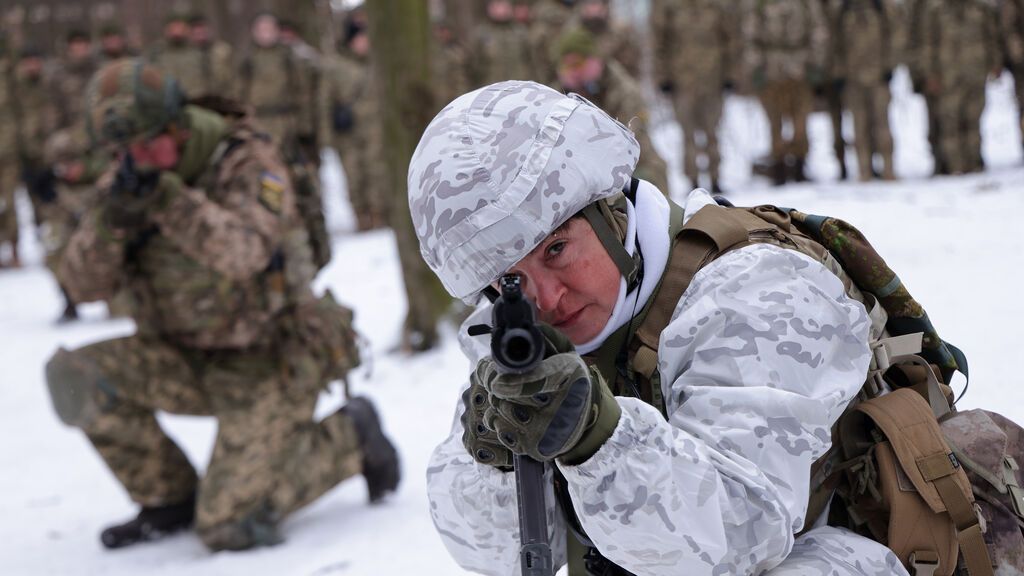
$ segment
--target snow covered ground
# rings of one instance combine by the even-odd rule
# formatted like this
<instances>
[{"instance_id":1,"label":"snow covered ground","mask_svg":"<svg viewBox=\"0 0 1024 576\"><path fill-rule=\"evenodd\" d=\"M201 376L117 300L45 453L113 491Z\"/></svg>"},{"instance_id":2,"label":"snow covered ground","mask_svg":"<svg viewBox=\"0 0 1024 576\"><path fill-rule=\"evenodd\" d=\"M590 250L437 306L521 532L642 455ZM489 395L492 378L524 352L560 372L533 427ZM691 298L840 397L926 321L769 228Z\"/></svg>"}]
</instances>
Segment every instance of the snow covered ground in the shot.
<instances>
[{"instance_id":1,"label":"snow covered ground","mask_svg":"<svg viewBox=\"0 0 1024 576\"><path fill-rule=\"evenodd\" d=\"M381 506L367 507L361 480L347 482L284 523L285 544L245 553L208 553L193 534L176 535L161 543L112 552L103 551L96 535L106 524L133 516L135 508L79 432L61 426L50 406L43 378L43 363L59 346L74 347L133 331L129 320L107 321L104 306L87 305L82 322L58 327L53 322L61 310L60 293L39 260L39 246L29 245L29 267L15 271L0 271L0 575L132 575L143 574L351 576L404 574L445 575L462 573L448 557L430 522L425 494L425 466L431 450L448 432L458 389L468 370L449 327L441 349L411 358L395 352L405 309L393 239L389 232L351 235L352 218L341 198L344 183L335 158L329 156L324 175L335 242L335 259L316 282L356 309L357 327L369 340L368 363L353 376L352 390L372 397L382 409L387 429L400 446L405 477L400 492ZM1024 423L1024 384L1016 365L1024 308L1018 289L1024 284L1024 242L1017 226L1024 209L1024 171L1012 84L1007 76L992 84L983 124L988 171L981 175L931 179L923 105L898 75L890 115L894 125L899 183L836 183L829 122L823 113L812 117L810 174L817 182L776 189L749 175L749 163L768 149L767 125L757 103L736 97L728 102L723 133L723 181L737 204L773 203L841 217L860 227L927 309L943 337L961 347L971 360L971 387L960 406L992 408ZM161 421L201 470L209 455L216 423L206 418L161 415ZM654 136L673 168L672 193L679 198L687 185L679 172L679 129L665 121ZM322 397L319 411L328 413L342 402L337 392Z\"/></svg>"}]
</instances>

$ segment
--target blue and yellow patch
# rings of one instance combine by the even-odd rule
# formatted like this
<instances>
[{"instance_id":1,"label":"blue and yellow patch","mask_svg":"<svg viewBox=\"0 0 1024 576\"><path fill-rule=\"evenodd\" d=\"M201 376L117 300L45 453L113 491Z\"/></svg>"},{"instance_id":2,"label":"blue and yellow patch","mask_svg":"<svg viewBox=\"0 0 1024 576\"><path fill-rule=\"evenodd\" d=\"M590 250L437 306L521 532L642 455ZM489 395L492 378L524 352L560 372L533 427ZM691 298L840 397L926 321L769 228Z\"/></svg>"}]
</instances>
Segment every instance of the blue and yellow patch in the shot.
<instances>
[{"instance_id":1,"label":"blue and yellow patch","mask_svg":"<svg viewBox=\"0 0 1024 576\"><path fill-rule=\"evenodd\" d=\"M275 213L281 213L283 202L283 196L286 185L284 179L277 175L268 171L264 171L260 177L261 189L259 195L259 200L266 208Z\"/></svg>"}]
</instances>

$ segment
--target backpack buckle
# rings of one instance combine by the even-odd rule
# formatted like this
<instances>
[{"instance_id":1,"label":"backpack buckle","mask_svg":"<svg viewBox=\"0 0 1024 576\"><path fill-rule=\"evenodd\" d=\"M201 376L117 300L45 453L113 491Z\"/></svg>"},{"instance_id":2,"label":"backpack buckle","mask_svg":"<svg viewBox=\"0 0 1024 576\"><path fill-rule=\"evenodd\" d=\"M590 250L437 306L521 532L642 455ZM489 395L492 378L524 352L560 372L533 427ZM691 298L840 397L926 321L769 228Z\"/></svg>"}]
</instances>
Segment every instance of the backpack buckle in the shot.
<instances>
[{"instance_id":1,"label":"backpack buckle","mask_svg":"<svg viewBox=\"0 0 1024 576\"><path fill-rule=\"evenodd\" d=\"M939 559L936 553L929 551L918 551L910 554L909 562L913 569L912 576L933 576L938 569L939 565Z\"/></svg>"}]
</instances>

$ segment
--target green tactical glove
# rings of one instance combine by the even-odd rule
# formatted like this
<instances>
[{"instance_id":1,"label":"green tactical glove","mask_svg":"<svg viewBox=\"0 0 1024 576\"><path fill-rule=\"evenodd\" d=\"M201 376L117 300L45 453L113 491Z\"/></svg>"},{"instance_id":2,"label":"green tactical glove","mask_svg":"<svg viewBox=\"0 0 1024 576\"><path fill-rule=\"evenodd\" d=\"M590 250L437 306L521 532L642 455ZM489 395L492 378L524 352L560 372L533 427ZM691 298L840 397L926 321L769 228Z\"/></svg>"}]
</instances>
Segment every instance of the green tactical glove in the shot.
<instances>
[{"instance_id":1,"label":"green tactical glove","mask_svg":"<svg viewBox=\"0 0 1024 576\"><path fill-rule=\"evenodd\" d=\"M498 441L510 451L543 462L558 458L565 464L576 465L588 460L612 434L620 418L621 410L597 369L589 368L575 352L559 352L543 360L535 370L525 374L500 374L492 358L480 361L470 381L482 387L488 396L489 406L484 413L483 425L495 433Z\"/></svg>"},{"instance_id":2,"label":"green tactical glove","mask_svg":"<svg viewBox=\"0 0 1024 576\"><path fill-rule=\"evenodd\" d=\"M503 471L512 471L513 457L511 452L498 441L497 434L484 425L484 415L490 406L486 389L471 376L471 386L462 394L462 401L465 409L461 417L461 422L464 429L462 439L464 445L471 456L479 463L492 466Z\"/></svg>"}]
</instances>

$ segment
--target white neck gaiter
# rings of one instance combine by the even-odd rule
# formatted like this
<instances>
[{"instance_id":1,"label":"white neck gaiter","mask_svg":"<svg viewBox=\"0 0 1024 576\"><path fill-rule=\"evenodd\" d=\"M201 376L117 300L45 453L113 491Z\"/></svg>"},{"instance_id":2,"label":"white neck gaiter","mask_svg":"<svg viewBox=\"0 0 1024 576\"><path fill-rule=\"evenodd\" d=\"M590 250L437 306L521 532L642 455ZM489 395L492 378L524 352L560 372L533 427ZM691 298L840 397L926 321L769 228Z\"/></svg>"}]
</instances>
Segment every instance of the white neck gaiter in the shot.
<instances>
[{"instance_id":1,"label":"white neck gaiter","mask_svg":"<svg viewBox=\"0 0 1024 576\"><path fill-rule=\"evenodd\" d=\"M637 190L635 206L627 201L628 226L624 247L630 255L634 255L638 244L643 256L643 278L638 288L627 294L625 278L621 278L618 298L608 322L600 333L591 341L575 346L578 354L587 354L599 348L610 335L630 321L635 313L643 309L656 288L667 265L671 242L668 234L670 222L670 206L663 193L647 181L641 180Z\"/></svg>"}]
</instances>

